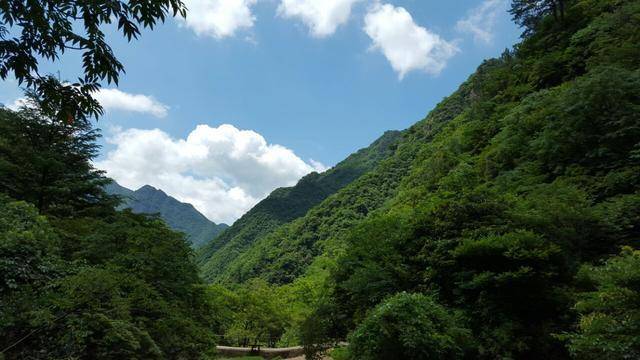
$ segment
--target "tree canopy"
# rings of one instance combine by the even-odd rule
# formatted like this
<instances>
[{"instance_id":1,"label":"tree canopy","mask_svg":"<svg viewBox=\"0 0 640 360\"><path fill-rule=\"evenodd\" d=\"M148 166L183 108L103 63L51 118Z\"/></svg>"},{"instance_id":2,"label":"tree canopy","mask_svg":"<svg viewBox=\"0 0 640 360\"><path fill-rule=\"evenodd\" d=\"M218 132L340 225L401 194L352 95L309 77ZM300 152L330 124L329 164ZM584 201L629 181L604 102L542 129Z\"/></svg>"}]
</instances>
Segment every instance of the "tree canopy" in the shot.
<instances>
[{"instance_id":1,"label":"tree canopy","mask_svg":"<svg viewBox=\"0 0 640 360\"><path fill-rule=\"evenodd\" d=\"M104 193L103 185L110 182L90 164L96 153L96 132L84 123L67 124L52 120L35 107L16 112L0 109L0 354L6 359L94 358L105 359L199 359L213 350L214 341L209 329L213 322L213 314L192 259L192 252L182 234L174 232L158 219L116 210L117 201Z\"/></svg>"}]
</instances>

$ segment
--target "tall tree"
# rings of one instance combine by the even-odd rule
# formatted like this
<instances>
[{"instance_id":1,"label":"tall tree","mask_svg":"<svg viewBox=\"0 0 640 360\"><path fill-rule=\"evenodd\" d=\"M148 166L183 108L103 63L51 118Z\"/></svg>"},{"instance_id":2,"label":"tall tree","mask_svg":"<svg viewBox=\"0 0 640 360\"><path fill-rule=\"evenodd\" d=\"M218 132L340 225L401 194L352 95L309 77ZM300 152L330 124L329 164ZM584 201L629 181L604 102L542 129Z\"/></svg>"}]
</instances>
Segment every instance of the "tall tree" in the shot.
<instances>
[{"instance_id":1,"label":"tall tree","mask_svg":"<svg viewBox=\"0 0 640 360\"><path fill-rule=\"evenodd\" d=\"M92 98L92 93L98 90L101 81L117 84L120 73L124 72L124 67L116 57L106 40L102 26L117 22L118 31L130 41L139 37L142 28L153 28L159 22L163 22L168 15L186 17L186 8L181 0L43 0L39 1L25 0L0 0L0 78L4 80L12 75L23 84L43 98L43 110L50 110L58 118L64 121L85 121L102 113L102 109L97 101ZM63 83L54 77L39 74L39 59L55 61L68 50L76 50L82 52L83 74L75 83Z\"/></svg>"},{"instance_id":2,"label":"tall tree","mask_svg":"<svg viewBox=\"0 0 640 360\"><path fill-rule=\"evenodd\" d=\"M0 110L0 192L19 200L23 200L34 204L41 213L62 216L71 216L80 212L86 212L90 210L102 210L111 211L116 200L105 192L103 188L110 180L103 176L103 172L93 168L91 161L96 155L99 147L95 142L99 135L88 123L77 123L71 124L55 121L43 115L40 109L27 107L16 113L8 110Z\"/></svg>"},{"instance_id":3,"label":"tall tree","mask_svg":"<svg viewBox=\"0 0 640 360\"><path fill-rule=\"evenodd\" d=\"M543 18L549 15L553 15L556 20L564 20L566 0L513 0L510 11L513 17L513 20L519 25L525 28L524 36L527 36L534 32Z\"/></svg>"}]
</instances>

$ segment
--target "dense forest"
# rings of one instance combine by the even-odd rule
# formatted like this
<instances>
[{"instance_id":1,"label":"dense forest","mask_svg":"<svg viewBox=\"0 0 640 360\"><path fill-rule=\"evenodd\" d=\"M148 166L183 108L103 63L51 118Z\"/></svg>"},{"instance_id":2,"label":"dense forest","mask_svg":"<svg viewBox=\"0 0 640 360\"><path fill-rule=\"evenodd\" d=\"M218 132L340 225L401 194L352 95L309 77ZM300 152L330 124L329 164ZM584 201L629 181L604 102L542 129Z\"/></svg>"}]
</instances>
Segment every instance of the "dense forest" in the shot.
<instances>
[{"instance_id":1,"label":"dense forest","mask_svg":"<svg viewBox=\"0 0 640 360\"><path fill-rule=\"evenodd\" d=\"M99 132L81 116L93 109L77 110L76 117L61 117L67 104L44 91L29 91L30 103L18 111L0 110L0 359L214 359L216 345L304 346L307 359L319 359L327 353L334 359L640 359L640 7L639 0L515 0L510 3L514 21L523 27L522 41L496 59L486 60L461 86L420 121L403 132L391 132L323 174L310 174L292 188L278 189L225 231L194 252L184 235L170 229L161 219L123 209L122 198L105 192L111 180L93 166Z\"/></svg>"},{"instance_id":2,"label":"dense forest","mask_svg":"<svg viewBox=\"0 0 640 360\"><path fill-rule=\"evenodd\" d=\"M281 326L254 330L253 335L263 331L280 338L281 344L305 343L311 356L325 345L347 340L349 346L333 356L357 359L541 358L620 359L640 357L639 333L640 259L638 251L640 216L640 1L513 1L513 19L524 27L523 41L497 59L488 60L453 94L440 103L426 118L403 132L393 151L373 169L336 192L298 218L253 238L248 249L213 271L205 264L206 274L214 273L212 290L233 303L244 292L271 287ZM223 330L236 337L241 316L236 315ZM241 306L233 305L235 315L242 313ZM239 222L237 231L246 231Z\"/></svg>"}]
</instances>

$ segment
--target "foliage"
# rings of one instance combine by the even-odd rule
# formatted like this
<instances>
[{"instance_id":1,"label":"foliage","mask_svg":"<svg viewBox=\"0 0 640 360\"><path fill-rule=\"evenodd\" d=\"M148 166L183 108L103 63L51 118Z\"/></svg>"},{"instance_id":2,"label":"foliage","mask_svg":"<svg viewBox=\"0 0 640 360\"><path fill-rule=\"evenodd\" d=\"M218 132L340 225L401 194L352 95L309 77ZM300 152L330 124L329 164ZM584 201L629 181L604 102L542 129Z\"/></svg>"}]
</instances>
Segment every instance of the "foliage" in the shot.
<instances>
[{"instance_id":1,"label":"foliage","mask_svg":"<svg viewBox=\"0 0 640 360\"><path fill-rule=\"evenodd\" d=\"M412 294L401 292L384 301L374 309L355 330L349 339L349 353L351 359L389 359L393 358L412 359L458 359L464 357L465 347L469 340L470 332L459 324L459 320L430 297L422 294Z\"/></svg>"},{"instance_id":2,"label":"foliage","mask_svg":"<svg viewBox=\"0 0 640 360\"><path fill-rule=\"evenodd\" d=\"M578 276L582 282L591 285L591 290L579 293L579 300L575 307L580 315L580 319L576 332L566 337L569 341L569 348L573 356L580 359L625 359L636 358L640 356L640 251L626 247L619 256L613 257L600 266L584 266Z\"/></svg>"},{"instance_id":3,"label":"foliage","mask_svg":"<svg viewBox=\"0 0 640 360\"><path fill-rule=\"evenodd\" d=\"M180 0L142 1L128 1L106 0L96 1L58 0L36 1L14 0L0 1L0 77L4 80L13 75L20 84L25 84L42 99L41 105L44 112L63 122L73 121L87 123L90 117L101 115L102 109L97 101L92 98L92 93L98 89L101 81L113 82L117 84L120 73L124 71L124 67L118 60L107 42L102 27L116 22L118 31L130 41L141 35L141 28L154 28L158 22L163 22L169 15L186 17L186 8ZM83 74L76 83L70 84L62 83L52 76L41 76L38 71L38 59L56 61L68 50L76 50L82 53Z\"/></svg>"},{"instance_id":4,"label":"foliage","mask_svg":"<svg viewBox=\"0 0 640 360\"><path fill-rule=\"evenodd\" d=\"M266 344L274 347L284 330L284 324L287 318L286 309L279 296L263 281L255 279L231 291L218 285L212 285L208 291L210 300L219 311L218 318L222 319L218 329L224 336L224 340L229 344L244 347L255 344Z\"/></svg>"},{"instance_id":5,"label":"foliage","mask_svg":"<svg viewBox=\"0 0 640 360\"><path fill-rule=\"evenodd\" d=\"M510 12L513 16L513 20L519 25L525 28L525 35L530 34L536 30L541 22L549 15L552 14L555 20L564 20L565 8L567 0L514 0L512 2Z\"/></svg>"},{"instance_id":6,"label":"foliage","mask_svg":"<svg viewBox=\"0 0 640 360\"><path fill-rule=\"evenodd\" d=\"M102 172L94 169L90 161L97 154L98 148L95 142L99 135L87 125L79 123L69 124L56 122L47 117L37 108L25 108L18 113L7 110L0 109L0 191L16 199L24 200L34 204L41 214L65 216L80 214L107 212L116 204L116 199L107 195L102 188L109 180L104 177Z\"/></svg>"},{"instance_id":7,"label":"foliage","mask_svg":"<svg viewBox=\"0 0 640 360\"><path fill-rule=\"evenodd\" d=\"M637 244L637 227L633 220L638 210L638 146L640 139L638 58L626 57L614 59L603 56L599 46L609 48L603 37L634 53L639 45L630 43L636 35L624 24L640 14L638 2L608 2L600 5L600 12L586 10L590 1L578 1L568 8L563 28L542 25L510 54L484 64L468 82L475 96L471 105L443 126L430 142L424 143L394 197L343 236L347 246L333 273L338 316L351 318L355 324L366 322L368 313L387 297L403 291L437 293L442 306L462 311L474 336L478 358L567 357L567 351L553 334L565 331L576 321L571 310L573 293L577 286L575 276L581 264L604 257L620 245ZM578 69L570 54L588 54L581 61L590 65ZM548 75L540 71L549 61L555 64Z\"/></svg>"},{"instance_id":8,"label":"foliage","mask_svg":"<svg viewBox=\"0 0 640 360\"><path fill-rule=\"evenodd\" d=\"M198 359L211 350L214 344L208 329L214 320L195 266L191 261L191 250L182 235L172 231L160 220L115 210L116 199L105 194L102 186L110 181L90 165L95 152L95 132L83 124L62 124L46 117L36 108L15 113L2 110L0 121L3 131L0 135L1 153L0 226L0 350L5 359L97 358L104 359Z\"/></svg>"},{"instance_id":9,"label":"foliage","mask_svg":"<svg viewBox=\"0 0 640 360\"><path fill-rule=\"evenodd\" d=\"M311 306L302 308L307 320L291 322L300 328L299 336L311 355L352 334L364 338L374 330L359 331L387 300L405 292L438 300L437 308L463 321L473 340L463 354L472 358L568 358L572 350L555 335L568 332L578 321L572 304L581 285L576 276L582 266L607 257L621 245L638 245L640 173L640 55L640 1L578 0L563 2L565 7L555 20L552 7L541 7L530 13L537 18L521 44L496 59L486 61L453 95L443 101L422 121L405 131L394 152L376 167L292 221L263 236L223 269L219 281L238 284L258 276L279 289L306 283L318 289ZM404 351L414 344L402 344L400 334L389 331L388 341ZM633 313L633 305L624 304L618 311ZM366 345L357 358L374 355L361 355L374 345ZM623 329L623 334L633 336L634 329ZM417 315L396 323L411 322Z\"/></svg>"}]
</instances>

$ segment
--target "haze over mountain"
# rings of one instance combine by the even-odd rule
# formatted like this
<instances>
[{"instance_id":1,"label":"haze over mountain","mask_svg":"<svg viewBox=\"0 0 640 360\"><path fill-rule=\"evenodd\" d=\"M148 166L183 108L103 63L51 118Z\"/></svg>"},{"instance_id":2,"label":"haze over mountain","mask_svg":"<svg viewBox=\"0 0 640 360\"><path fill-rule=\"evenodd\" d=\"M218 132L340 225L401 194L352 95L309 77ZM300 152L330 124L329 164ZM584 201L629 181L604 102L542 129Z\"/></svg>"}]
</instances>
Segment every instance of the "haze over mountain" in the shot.
<instances>
[{"instance_id":1,"label":"haze over mountain","mask_svg":"<svg viewBox=\"0 0 640 360\"><path fill-rule=\"evenodd\" d=\"M115 181L106 186L106 191L110 194L122 196L125 200L121 208L131 208L134 213L159 214L162 219L174 230L182 232L186 234L193 247L198 247L214 238L229 226L225 224L217 224L209 220L199 212L190 204L181 202L165 193L161 190L148 185L146 185L134 191L120 185Z\"/></svg>"}]
</instances>

